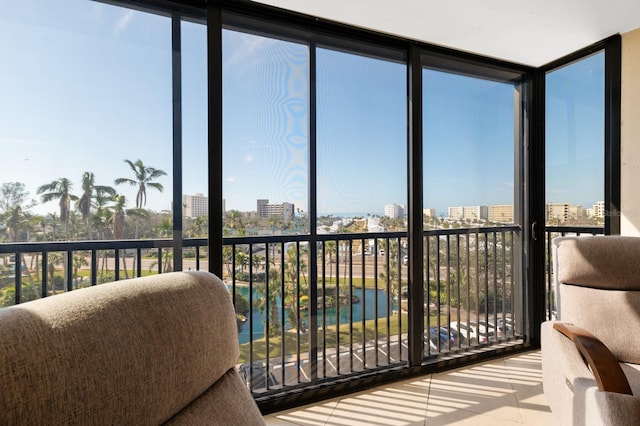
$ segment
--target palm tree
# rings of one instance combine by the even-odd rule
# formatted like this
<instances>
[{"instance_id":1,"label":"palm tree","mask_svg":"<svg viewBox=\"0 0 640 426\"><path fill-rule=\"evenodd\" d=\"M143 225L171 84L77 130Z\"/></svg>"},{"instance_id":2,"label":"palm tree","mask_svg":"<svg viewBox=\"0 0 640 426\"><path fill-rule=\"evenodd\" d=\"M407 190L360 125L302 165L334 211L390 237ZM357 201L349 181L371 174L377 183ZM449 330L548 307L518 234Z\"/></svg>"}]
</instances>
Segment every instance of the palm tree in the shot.
<instances>
[{"instance_id":1,"label":"palm tree","mask_svg":"<svg viewBox=\"0 0 640 426\"><path fill-rule=\"evenodd\" d=\"M85 171L82 176L82 185L83 193L76 203L76 207L80 210L84 222L87 229L88 238L92 240L92 230L90 218L91 208L93 204L92 201L94 197L94 191L102 196L106 195L115 196L115 191L112 187L106 186L95 185L95 178L94 173L88 172Z\"/></svg>"},{"instance_id":2,"label":"palm tree","mask_svg":"<svg viewBox=\"0 0 640 426\"><path fill-rule=\"evenodd\" d=\"M281 277L279 271L275 268L269 269L265 282L260 283L256 283L254 288L255 294L253 301L254 308L262 313L264 328L264 335L272 337L277 336L281 331L281 326L278 314L278 300L281 296ZM267 329L267 315L269 318L269 326ZM267 287L268 289L268 298L267 295Z\"/></svg>"},{"instance_id":3,"label":"palm tree","mask_svg":"<svg viewBox=\"0 0 640 426\"><path fill-rule=\"evenodd\" d=\"M73 186L72 182L66 178L60 178L48 184L42 185L37 189L37 193L42 195L42 202L45 203L54 200L59 200L60 214L60 219L65 227L65 238L67 235L67 227L69 220L71 201L75 201L79 198L71 193Z\"/></svg>"},{"instance_id":4,"label":"palm tree","mask_svg":"<svg viewBox=\"0 0 640 426\"><path fill-rule=\"evenodd\" d=\"M226 215L227 222L227 226L235 231L239 230L237 229L242 229L243 226L242 221L242 213L239 211L234 209L227 212Z\"/></svg>"},{"instance_id":5,"label":"palm tree","mask_svg":"<svg viewBox=\"0 0 640 426\"><path fill-rule=\"evenodd\" d=\"M135 163L129 160L124 160L129 166L135 175L135 179L125 178L119 178L115 180L115 185L123 184L127 184L138 187L136 198L136 209L139 210L146 205L147 196L146 191L147 187L151 187L156 189L161 192L164 190L162 184L152 181L167 174L164 171L150 167L145 166L139 158ZM136 216L135 236L136 240L138 237L138 219Z\"/></svg>"},{"instance_id":6,"label":"palm tree","mask_svg":"<svg viewBox=\"0 0 640 426\"><path fill-rule=\"evenodd\" d=\"M194 220L193 225L193 229L194 237L199 237L206 236L207 234L208 217L206 216L199 216Z\"/></svg>"},{"instance_id":7,"label":"palm tree","mask_svg":"<svg viewBox=\"0 0 640 426\"><path fill-rule=\"evenodd\" d=\"M53 213L48 213L47 215L51 223L52 229L52 233L51 240L54 241L56 240L56 235L58 219L57 215L54 211Z\"/></svg>"},{"instance_id":8,"label":"palm tree","mask_svg":"<svg viewBox=\"0 0 640 426\"><path fill-rule=\"evenodd\" d=\"M112 230L114 239L118 240L123 238L124 229L125 221L125 211L124 207L126 203L126 197L123 195L116 195L113 197L114 205L111 207L113 208L112 223ZM123 259L125 278L128 278L128 273L126 265L126 256L124 256Z\"/></svg>"},{"instance_id":9,"label":"palm tree","mask_svg":"<svg viewBox=\"0 0 640 426\"><path fill-rule=\"evenodd\" d=\"M24 212L20 205L16 205L9 208L2 214L1 218L5 225L6 231L11 242L17 242L19 239L20 231L24 228L28 221L28 214Z\"/></svg>"}]
</instances>

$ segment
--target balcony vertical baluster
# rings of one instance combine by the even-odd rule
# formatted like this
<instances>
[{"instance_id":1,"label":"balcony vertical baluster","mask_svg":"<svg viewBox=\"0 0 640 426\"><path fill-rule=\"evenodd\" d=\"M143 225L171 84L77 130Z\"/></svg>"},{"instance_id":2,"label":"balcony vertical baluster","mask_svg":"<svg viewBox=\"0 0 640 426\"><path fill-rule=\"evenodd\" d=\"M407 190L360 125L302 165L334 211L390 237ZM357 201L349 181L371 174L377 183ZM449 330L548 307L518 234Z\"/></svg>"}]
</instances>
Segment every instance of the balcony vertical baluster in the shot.
<instances>
[{"instance_id":1,"label":"balcony vertical baluster","mask_svg":"<svg viewBox=\"0 0 640 426\"><path fill-rule=\"evenodd\" d=\"M296 331L297 358L298 374L298 383L301 383L300 375L304 373L301 363L301 329L303 326L303 319L301 315L300 300L301 295L300 288L301 275L300 266L300 242L296 241L295 245L296 259L295 271L296 301L295 305L296 307L296 324L297 322ZM285 305L285 294L281 293L283 310ZM284 335L284 322L283 324L282 334Z\"/></svg>"},{"instance_id":2,"label":"balcony vertical baluster","mask_svg":"<svg viewBox=\"0 0 640 426\"><path fill-rule=\"evenodd\" d=\"M449 324L451 323L451 237L448 233L446 236L446 278L445 289L447 305L447 317L446 321L447 339L447 351L452 351L450 334L451 335ZM439 326L439 332L441 329Z\"/></svg>"},{"instance_id":3,"label":"balcony vertical baluster","mask_svg":"<svg viewBox=\"0 0 640 426\"><path fill-rule=\"evenodd\" d=\"M348 273L349 277L348 282L349 282L348 286L349 290L348 298L349 314L349 341L350 367L350 372L354 372L354 366L353 362L354 358L353 339L353 335L354 331L353 326L353 259L352 247L353 241L349 239L348 244L345 240L345 250L348 246ZM347 253L345 253L345 264L347 260ZM363 356L366 356L366 353L363 353Z\"/></svg>"},{"instance_id":4,"label":"balcony vertical baluster","mask_svg":"<svg viewBox=\"0 0 640 426\"><path fill-rule=\"evenodd\" d=\"M506 314L507 308L506 297L507 299L506 288L506 282L507 278L506 269L506 244L507 246L505 230L501 230L502 248L502 261L501 265L502 269L502 293L501 302L502 318L503 336L508 339L507 331ZM498 324L495 325L498 326Z\"/></svg>"},{"instance_id":5,"label":"balcony vertical baluster","mask_svg":"<svg viewBox=\"0 0 640 426\"><path fill-rule=\"evenodd\" d=\"M73 253L72 249L67 251L66 262L67 267L66 270L66 287L67 291L72 291L73 289L73 277L72 273L73 265Z\"/></svg>"},{"instance_id":6,"label":"balcony vertical baluster","mask_svg":"<svg viewBox=\"0 0 640 426\"><path fill-rule=\"evenodd\" d=\"M48 251L41 251L41 274L42 280L41 295L43 298L48 296L48 289L49 285L48 280Z\"/></svg>"},{"instance_id":7,"label":"balcony vertical baluster","mask_svg":"<svg viewBox=\"0 0 640 426\"><path fill-rule=\"evenodd\" d=\"M326 303L326 241L322 241L322 286L321 284L322 292L322 356L323 360L322 373L323 378L327 378L327 347L326 334L327 326ZM311 302L317 304L317 300Z\"/></svg>"},{"instance_id":8,"label":"balcony vertical baluster","mask_svg":"<svg viewBox=\"0 0 640 426\"><path fill-rule=\"evenodd\" d=\"M467 324L470 325L471 315L471 275L471 264L470 257L471 253L470 248L471 234L466 234L465 243L466 241L465 248L466 252L465 256L466 262L466 287L467 291L466 298L467 301L466 306L466 312ZM471 343L470 327L467 327L467 330L466 330L468 346L472 346Z\"/></svg>"},{"instance_id":9,"label":"balcony vertical baluster","mask_svg":"<svg viewBox=\"0 0 640 426\"><path fill-rule=\"evenodd\" d=\"M341 374L341 367L340 334L340 272L339 263L340 254L339 241L338 239L335 240L336 260L336 270L335 293L336 319L336 374L339 375Z\"/></svg>"},{"instance_id":10,"label":"balcony vertical baluster","mask_svg":"<svg viewBox=\"0 0 640 426\"><path fill-rule=\"evenodd\" d=\"M366 277L365 273L366 267L365 244L365 240L364 237L361 241L360 251L361 261L361 278L362 282L361 291L361 303L360 303L362 311L361 326L362 324L362 345L364 357L363 358L363 370L367 369L367 359L366 355L367 351L366 328L366 291L365 293L366 285Z\"/></svg>"},{"instance_id":11,"label":"balcony vertical baluster","mask_svg":"<svg viewBox=\"0 0 640 426\"><path fill-rule=\"evenodd\" d=\"M91 261L90 270L91 278L90 280L91 286L95 286L97 283L97 262L98 264L97 255L97 250L92 248L91 253Z\"/></svg>"},{"instance_id":12,"label":"balcony vertical baluster","mask_svg":"<svg viewBox=\"0 0 640 426\"><path fill-rule=\"evenodd\" d=\"M456 325L455 334L457 338L456 348L459 349L461 346L461 340L460 326L461 318L460 314L461 302L461 282L460 247L460 241L461 235L456 233L456 284L457 288L456 293ZM448 327L450 328L451 324L449 323Z\"/></svg>"}]
</instances>

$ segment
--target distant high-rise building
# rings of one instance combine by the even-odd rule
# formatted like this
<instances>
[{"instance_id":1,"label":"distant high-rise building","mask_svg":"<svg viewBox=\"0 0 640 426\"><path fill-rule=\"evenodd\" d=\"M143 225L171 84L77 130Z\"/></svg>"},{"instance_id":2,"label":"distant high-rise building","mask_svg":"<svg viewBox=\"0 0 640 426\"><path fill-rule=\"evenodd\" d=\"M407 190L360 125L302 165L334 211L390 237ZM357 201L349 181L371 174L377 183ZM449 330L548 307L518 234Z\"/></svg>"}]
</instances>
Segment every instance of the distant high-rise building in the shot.
<instances>
[{"instance_id":1,"label":"distant high-rise building","mask_svg":"<svg viewBox=\"0 0 640 426\"><path fill-rule=\"evenodd\" d=\"M565 203L547 203L546 205L547 221L551 221L554 220L560 223L567 221L571 219L576 219L580 218L584 216L582 207L580 205L576 205Z\"/></svg>"},{"instance_id":2,"label":"distant high-rise building","mask_svg":"<svg viewBox=\"0 0 640 426\"><path fill-rule=\"evenodd\" d=\"M257 199L257 214L259 217L266 218L273 216L281 216L285 222L292 219L295 211L294 204L286 202L275 204L269 204L269 199Z\"/></svg>"},{"instance_id":3,"label":"distant high-rise building","mask_svg":"<svg viewBox=\"0 0 640 426\"><path fill-rule=\"evenodd\" d=\"M192 218L196 218L200 216L208 216L208 197L203 195L202 193L197 193L194 195L183 195L183 217Z\"/></svg>"},{"instance_id":4,"label":"distant high-rise building","mask_svg":"<svg viewBox=\"0 0 640 426\"><path fill-rule=\"evenodd\" d=\"M488 207L488 219L493 222L506 223L514 223L514 212L512 204L505 204L503 205L492 205Z\"/></svg>"},{"instance_id":5,"label":"distant high-rise building","mask_svg":"<svg viewBox=\"0 0 640 426\"><path fill-rule=\"evenodd\" d=\"M479 220L488 220L488 206L458 206L456 207L448 207L449 218L452 219Z\"/></svg>"},{"instance_id":6,"label":"distant high-rise building","mask_svg":"<svg viewBox=\"0 0 640 426\"><path fill-rule=\"evenodd\" d=\"M605 205L604 201L598 201L593 206L593 217L601 219L605 217Z\"/></svg>"},{"instance_id":7,"label":"distant high-rise building","mask_svg":"<svg viewBox=\"0 0 640 426\"><path fill-rule=\"evenodd\" d=\"M423 211L423 216L427 217L432 218L436 216L436 210L432 208L424 208Z\"/></svg>"},{"instance_id":8,"label":"distant high-rise building","mask_svg":"<svg viewBox=\"0 0 640 426\"><path fill-rule=\"evenodd\" d=\"M384 215L392 219L395 219L404 217L404 206L393 203L394 204L388 204L384 206Z\"/></svg>"}]
</instances>

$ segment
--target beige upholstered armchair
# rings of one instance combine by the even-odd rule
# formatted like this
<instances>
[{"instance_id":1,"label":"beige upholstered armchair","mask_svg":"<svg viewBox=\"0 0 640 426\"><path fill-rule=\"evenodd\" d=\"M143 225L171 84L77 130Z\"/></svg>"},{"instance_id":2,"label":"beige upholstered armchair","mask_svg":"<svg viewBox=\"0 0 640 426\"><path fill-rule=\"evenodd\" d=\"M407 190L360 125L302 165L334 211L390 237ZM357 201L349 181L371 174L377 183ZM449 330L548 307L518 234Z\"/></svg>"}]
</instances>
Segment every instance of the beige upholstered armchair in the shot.
<instances>
[{"instance_id":1,"label":"beige upholstered armchair","mask_svg":"<svg viewBox=\"0 0 640 426\"><path fill-rule=\"evenodd\" d=\"M548 321L542 324L542 360L544 392L559 425L627 425L640 423L640 238L615 236L582 236L578 237L561 237L553 240L553 253L555 292L558 316L558 321Z\"/></svg>"}]
</instances>

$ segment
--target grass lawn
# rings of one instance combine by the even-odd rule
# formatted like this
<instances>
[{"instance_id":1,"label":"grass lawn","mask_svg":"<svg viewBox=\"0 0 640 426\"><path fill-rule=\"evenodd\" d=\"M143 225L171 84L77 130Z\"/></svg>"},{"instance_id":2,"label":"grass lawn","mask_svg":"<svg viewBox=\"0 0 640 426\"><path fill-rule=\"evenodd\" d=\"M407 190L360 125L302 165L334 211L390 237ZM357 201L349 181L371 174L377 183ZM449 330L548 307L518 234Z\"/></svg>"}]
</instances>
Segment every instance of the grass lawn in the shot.
<instances>
[{"instance_id":1,"label":"grass lawn","mask_svg":"<svg viewBox=\"0 0 640 426\"><path fill-rule=\"evenodd\" d=\"M389 330L391 336L408 332L408 316L405 311L401 315L401 327L399 327L399 318L397 314L391 316L387 325L387 318L365 321L364 338L362 322L354 323L350 333L349 324L341 325L337 334L335 325L329 326L324 330L318 329L318 347L322 347L324 337L327 347L335 347L339 336L340 344L348 344L352 341L356 343L375 339L376 335L375 329L377 321L377 339L386 339ZM284 355L293 355L297 354L299 343L301 353L309 352L308 334L301 334L298 343L298 336L295 330L286 332L284 336ZM282 336L269 337L269 358L280 357L282 353ZM254 359L266 359L266 338L253 340L253 349ZM245 362L249 360L250 343L245 343L240 346L240 363ZM430 319L431 324L435 324L438 316L432 315ZM446 323L446 315L441 315L441 322Z\"/></svg>"}]
</instances>

